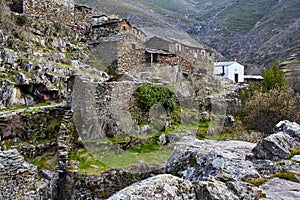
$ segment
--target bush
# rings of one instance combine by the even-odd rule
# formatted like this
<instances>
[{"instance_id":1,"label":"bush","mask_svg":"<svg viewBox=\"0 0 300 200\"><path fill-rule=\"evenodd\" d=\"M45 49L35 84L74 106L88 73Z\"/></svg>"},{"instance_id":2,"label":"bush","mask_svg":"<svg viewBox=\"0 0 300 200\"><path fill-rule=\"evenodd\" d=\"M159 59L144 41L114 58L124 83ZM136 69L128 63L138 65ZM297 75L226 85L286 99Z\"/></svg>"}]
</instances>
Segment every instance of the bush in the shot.
<instances>
[{"instance_id":1,"label":"bush","mask_svg":"<svg viewBox=\"0 0 300 200\"><path fill-rule=\"evenodd\" d=\"M168 88L164 86L158 86L154 85L144 84L145 85L141 85L135 92L134 95L135 99L135 103L131 109L131 111L134 117L138 122L139 124L143 124L145 122L149 122L150 120L150 110L153 109L158 109L161 105L166 111L166 115L167 113L166 119L171 119L172 123L178 123L179 119L178 110L176 110L176 108L175 93ZM156 116L158 120L161 117L157 116ZM157 113L159 113L158 110Z\"/></svg>"},{"instance_id":2,"label":"bush","mask_svg":"<svg viewBox=\"0 0 300 200\"><path fill-rule=\"evenodd\" d=\"M175 93L168 88L163 86L158 86L145 84L141 86L136 90L135 94L137 105L140 108L145 111L149 111L152 106L157 105L162 105L165 109L170 111L171 112L175 110L176 105L175 100Z\"/></svg>"},{"instance_id":3,"label":"bush","mask_svg":"<svg viewBox=\"0 0 300 200\"><path fill-rule=\"evenodd\" d=\"M300 120L300 104L299 95L295 94L294 92L288 85L284 72L280 71L278 63L273 63L272 68L263 70L263 74L264 80L260 83L256 83L252 84L247 88L241 91L240 96L242 103L242 107L237 113L238 116L248 128L268 134L272 133L273 128L279 121L283 120L287 120L299 122Z\"/></svg>"},{"instance_id":4,"label":"bush","mask_svg":"<svg viewBox=\"0 0 300 200\"><path fill-rule=\"evenodd\" d=\"M300 123L300 104L299 95L296 95L292 89L287 87L285 88L279 88L273 89L266 93L260 91L256 91L251 99L247 101L242 111L245 113L244 123L251 129L259 131L268 134L272 133L274 125L276 125L279 121L283 120L287 120L294 121Z\"/></svg>"}]
</instances>

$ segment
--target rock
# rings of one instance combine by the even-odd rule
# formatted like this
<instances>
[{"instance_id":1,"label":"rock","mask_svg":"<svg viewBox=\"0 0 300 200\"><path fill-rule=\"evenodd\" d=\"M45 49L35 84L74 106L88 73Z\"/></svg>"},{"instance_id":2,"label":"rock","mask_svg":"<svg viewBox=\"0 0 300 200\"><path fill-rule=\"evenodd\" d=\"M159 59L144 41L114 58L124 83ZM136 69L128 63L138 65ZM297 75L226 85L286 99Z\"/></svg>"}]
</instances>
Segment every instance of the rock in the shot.
<instances>
[{"instance_id":1,"label":"rock","mask_svg":"<svg viewBox=\"0 0 300 200\"><path fill-rule=\"evenodd\" d=\"M273 134L261 140L257 145L252 151L255 157L259 159L277 160L284 159L288 159L291 155L290 149L296 147L297 145L296 140L289 136L289 135L282 132L278 132L280 133Z\"/></svg>"},{"instance_id":2,"label":"rock","mask_svg":"<svg viewBox=\"0 0 300 200\"><path fill-rule=\"evenodd\" d=\"M202 141L194 139L189 141L184 141L176 145L173 152L167 161L166 172L193 182L207 180L213 177L217 179L236 180L241 180L245 178L256 178L260 176L251 161L245 161L245 155L250 152L254 145L252 143L233 141L212 141L208 140Z\"/></svg>"},{"instance_id":3,"label":"rock","mask_svg":"<svg viewBox=\"0 0 300 200\"><path fill-rule=\"evenodd\" d=\"M300 143L300 125L295 122L291 122L287 120L285 120L280 122L274 127L275 132L283 132L287 134L293 138L299 143Z\"/></svg>"},{"instance_id":4,"label":"rock","mask_svg":"<svg viewBox=\"0 0 300 200\"><path fill-rule=\"evenodd\" d=\"M159 175L134 184L120 191L107 200L117 200L121 199L126 200L133 200L144 199L159 200L163 199L170 200L193 199L196 199L196 195L194 191L193 186L189 181L170 175L165 174L163 175Z\"/></svg>"},{"instance_id":5,"label":"rock","mask_svg":"<svg viewBox=\"0 0 300 200\"><path fill-rule=\"evenodd\" d=\"M276 178L270 180L269 181L261 186L260 185L260 189L267 195L267 197L272 199L273 200L283 200L281 199L288 200L293 200L300 199L300 183L298 183L287 180Z\"/></svg>"},{"instance_id":6,"label":"rock","mask_svg":"<svg viewBox=\"0 0 300 200\"><path fill-rule=\"evenodd\" d=\"M296 156L292 157L292 160L297 162L300 163L300 155L294 155Z\"/></svg>"},{"instance_id":7,"label":"rock","mask_svg":"<svg viewBox=\"0 0 300 200\"><path fill-rule=\"evenodd\" d=\"M195 184L197 199L199 200L206 199L212 199L225 200L232 199L230 200L249 199L247 200L258 199L261 195L261 191L257 188L247 183L239 181L235 182L228 182L224 183L216 180L210 180L208 181L200 181L199 183Z\"/></svg>"},{"instance_id":8,"label":"rock","mask_svg":"<svg viewBox=\"0 0 300 200\"><path fill-rule=\"evenodd\" d=\"M167 143L166 140L166 136L167 135L163 134L159 137L159 142L162 144L166 144Z\"/></svg>"}]
</instances>

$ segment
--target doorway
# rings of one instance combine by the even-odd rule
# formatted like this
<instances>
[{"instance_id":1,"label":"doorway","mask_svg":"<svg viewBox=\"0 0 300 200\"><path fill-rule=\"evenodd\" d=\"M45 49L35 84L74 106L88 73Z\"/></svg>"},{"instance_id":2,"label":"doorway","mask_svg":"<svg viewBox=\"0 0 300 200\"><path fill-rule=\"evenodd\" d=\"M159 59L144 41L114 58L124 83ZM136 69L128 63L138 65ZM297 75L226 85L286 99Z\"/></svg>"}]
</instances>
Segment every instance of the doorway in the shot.
<instances>
[{"instance_id":1,"label":"doorway","mask_svg":"<svg viewBox=\"0 0 300 200\"><path fill-rule=\"evenodd\" d=\"M234 74L234 77L235 83L238 83L239 79L239 74Z\"/></svg>"}]
</instances>

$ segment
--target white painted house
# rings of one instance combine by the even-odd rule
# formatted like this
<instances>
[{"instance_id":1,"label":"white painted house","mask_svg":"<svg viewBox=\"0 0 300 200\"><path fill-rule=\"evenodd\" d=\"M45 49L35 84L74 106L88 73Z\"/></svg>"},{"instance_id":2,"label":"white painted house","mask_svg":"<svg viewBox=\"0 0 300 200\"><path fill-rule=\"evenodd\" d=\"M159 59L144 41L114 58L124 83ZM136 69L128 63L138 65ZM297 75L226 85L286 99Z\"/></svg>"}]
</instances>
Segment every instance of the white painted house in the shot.
<instances>
[{"instance_id":1,"label":"white painted house","mask_svg":"<svg viewBox=\"0 0 300 200\"><path fill-rule=\"evenodd\" d=\"M236 83L243 83L244 81L244 66L235 61L231 61L229 62L218 62L214 63L214 74L217 75L222 76L231 80L235 82Z\"/></svg>"}]
</instances>

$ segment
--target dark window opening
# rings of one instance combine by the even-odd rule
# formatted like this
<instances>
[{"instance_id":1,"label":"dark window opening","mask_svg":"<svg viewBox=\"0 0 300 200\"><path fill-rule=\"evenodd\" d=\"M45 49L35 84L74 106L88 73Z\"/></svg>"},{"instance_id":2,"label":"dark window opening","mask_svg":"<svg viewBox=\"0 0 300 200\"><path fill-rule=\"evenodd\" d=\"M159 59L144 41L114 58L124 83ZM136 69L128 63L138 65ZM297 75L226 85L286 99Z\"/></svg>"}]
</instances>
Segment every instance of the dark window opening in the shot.
<instances>
[{"instance_id":1,"label":"dark window opening","mask_svg":"<svg viewBox=\"0 0 300 200\"><path fill-rule=\"evenodd\" d=\"M222 66L222 71L221 75L224 76L225 74L225 66Z\"/></svg>"},{"instance_id":2,"label":"dark window opening","mask_svg":"<svg viewBox=\"0 0 300 200\"><path fill-rule=\"evenodd\" d=\"M239 79L239 75L237 74L236 73L234 77L235 83L236 83L240 82L238 81Z\"/></svg>"}]
</instances>

